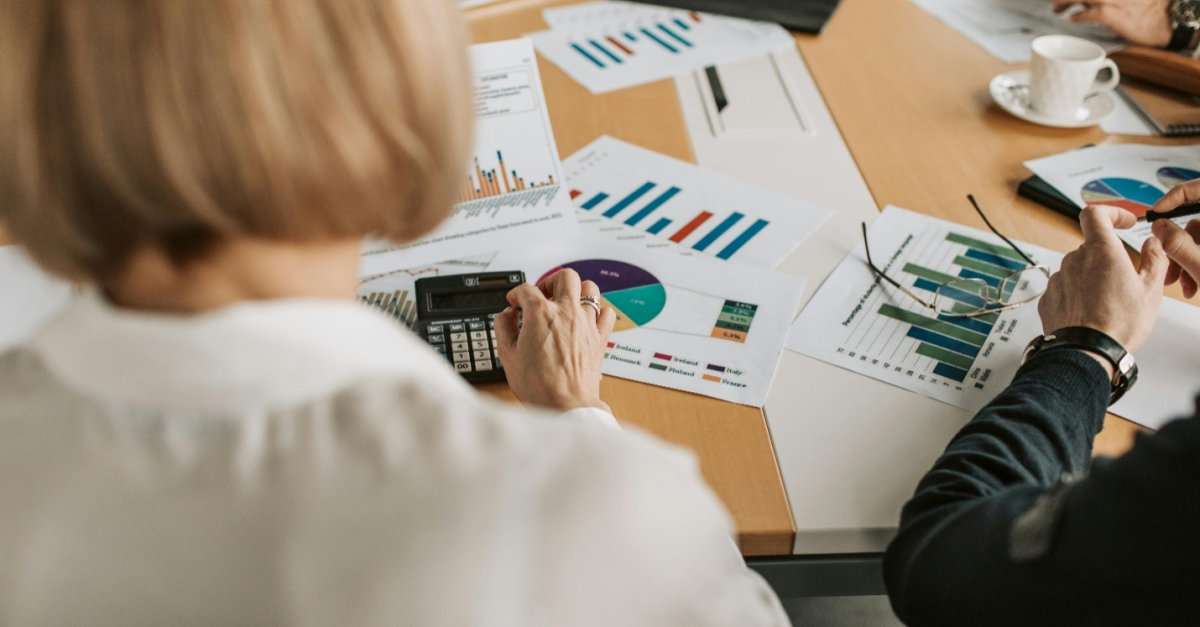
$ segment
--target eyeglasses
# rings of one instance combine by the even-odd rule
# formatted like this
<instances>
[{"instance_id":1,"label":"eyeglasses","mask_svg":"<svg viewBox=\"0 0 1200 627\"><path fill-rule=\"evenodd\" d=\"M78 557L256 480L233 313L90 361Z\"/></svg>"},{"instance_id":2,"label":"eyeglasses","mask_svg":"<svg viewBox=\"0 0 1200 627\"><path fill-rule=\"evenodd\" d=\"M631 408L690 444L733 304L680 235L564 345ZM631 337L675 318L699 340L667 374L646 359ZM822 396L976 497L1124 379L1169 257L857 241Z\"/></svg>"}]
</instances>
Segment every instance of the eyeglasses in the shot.
<instances>
[{"instance_id":1,"label":"eyeglasses","mask_svg":"<svg viewBox=\"0 0 1200 627\"><path fill-rule=\"evenodd\" d=\"M875 265L871 257L866 223L861 224L868 265L876 275L928 309L947 317L970 318L1017 308L1036 300L1045 292L1051 272L1048 267L1037 264L1011 241L993 226L972 195L968 195L968 199L990 230L1004 241L1026 265L1022 265L1007 249L990 245L976 249L969 245L967 254L955 258L955 264L964 267L958 278L946 276L936 283L931 300L927 300L887 275ZM930 277L921 277L915 287L921 289L922 283L931 288ZM1019 292L1020 301L1011 300Z\"/></svg>"}]
</instances>

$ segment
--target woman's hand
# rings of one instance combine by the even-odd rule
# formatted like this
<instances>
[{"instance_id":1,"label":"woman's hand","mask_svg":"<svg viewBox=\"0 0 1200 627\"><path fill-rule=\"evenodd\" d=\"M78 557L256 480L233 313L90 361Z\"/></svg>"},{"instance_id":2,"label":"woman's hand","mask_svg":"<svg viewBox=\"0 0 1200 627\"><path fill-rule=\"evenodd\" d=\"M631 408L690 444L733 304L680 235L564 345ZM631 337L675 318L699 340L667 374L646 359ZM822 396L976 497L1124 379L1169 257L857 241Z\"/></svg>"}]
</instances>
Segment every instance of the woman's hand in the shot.
<instances>
[{"instance_id":1,"label":"woman's hand","mask_svg":"<svg viewBox=\"0 0 1200 627\"><path fill-rule=\"evenodd\" d=\"M1185 296L1190 299L1200 291L1200 230L1200 220L1191 220L1184 230L1170 220L1161 219L1154 222L1152 229L1154 236L1162 242L1162 247L1171 261L1166 277L1166 284L1170 285L1178 281ZM1152 211L1165 212L1173 210L1182 205L1200 201L1200 179L1177 185L1153 206Z\"/></svg>"},{"instance_id":2,"label":"woman's hand","mask_svg":"<svg viewBox=\"0 0 1200 627\"><path fill-rule=\"evenodd\" d=\"M1055 12L1061 13L1078 4L1084 5L1084 10L1072 15L1071 19L1076 22L1100 23L1108 26L1119 35L1132 43L1161 48L1166 47L1170 42L1173 33L1168 12L1169 0L1088 0L1084 3L1077 0L1050 0L1055 6Z\"/></svg>"},{"instance_id":3,"label":"woman's hand","mask_svg":"<svg viewBox=\"0 0 1200 627\"><path fill-rule=\"evenodd\" d=\"M601 369L609 337L616 321L615 310L603 307L598 317L595 309L581 303L581 296L589 296L600 302L598 285L590 281L582 282L575 271L566 268L552 275L536 287L525 284L511 291L507 297L511 307L495 318L498 352L511 388L518 399L528 404L561 411L587 407L610 409L599 397Z\"/></svg>"}]
</instances>

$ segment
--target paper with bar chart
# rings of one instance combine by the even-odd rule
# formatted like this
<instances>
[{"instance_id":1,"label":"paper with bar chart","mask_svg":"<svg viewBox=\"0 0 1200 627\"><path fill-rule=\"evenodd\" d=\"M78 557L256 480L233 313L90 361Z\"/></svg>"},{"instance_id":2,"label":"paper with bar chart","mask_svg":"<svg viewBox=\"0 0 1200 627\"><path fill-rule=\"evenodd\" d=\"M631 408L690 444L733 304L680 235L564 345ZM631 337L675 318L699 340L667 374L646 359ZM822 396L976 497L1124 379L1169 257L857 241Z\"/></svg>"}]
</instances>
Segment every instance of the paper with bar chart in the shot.
<instances>
[{"instance_id":1,"label":"paper with bar chart","mask_svg":"<svg viewBox=\"0 0 1200 627\"><path fill-rule=\"evenodd\" d=\"M449 261L410 268L393 270L377 275L361 278L356 291L362 304L395 319L406 327L411 328L417 320L417 306L414 298L416 279L484 271L488 267L492 254L481 257Z\"/></svg>"},{"instance_id":2,"label":"paper with bar chart","mask_svg":"<svg viewBox=\"0 0 1200 627\"><path fill-rule=\"evenodd\" d=\"M573 236L578 232L573 209L562 185L561 164L547 113L546 105L533 49L526 39L472 46L470 51L475 77L476 140L474 154L460 183L460 203L456 205L451 216L431 235L413 244L403 245L374 241L364 245L361 275L370 276L397 269L476 255L519 242Z\"/></svg>"},{"instance_id":3,"label":"paper with bar chart","mask_svg":"<svg viewBox=\"0 0 1200 627\"><path fill-rule=\"evenodd\" d=\"M573 269L584 279L597 283L605 307L615 308L619 317L602 367L605 374L760 407L765 401L789 327L802 295L805 279L698 257L689 258L582 237L516 250L502 251L493 259L490 269L522 269L532 282L565 268Z\"/></svg>"},{"instance_id":4,"label":"paper with bar chart","mask_svg":"<svg viewBox=\"0 0 1200 627\"><path fill-rule=\"evenodd\" d=\"M970 318L935 314L911 298L875 276L867 264L864 247L860 244L831 274L794 323L788 342L789 349L968 410L978 410L1008 385L1017 370L1024 346L1042 331L1036 303ZM941 284L961 279L980 279L995 291L1005 284L1003 279L1028 264L999 238L992 234L889 206L869 229L872 259L887 275L929 301ZM979 292L943 290L941 298L957 312L980 308ZM1063 255L1039 247L1018 243L1037 263L1056 271ZM1041 289L1019 281L1003 297L1004 302L1019 302L1040 293Z\"/></svg>"},{"instance_id":5,"label":"paper with bar chart","mask_svg":"<svg viewBox=\"0 0 1200 627\"><path fill-rule=\"evenodd\" d=\"M749 184L604 135L563 162L570 195L579 211L621 226L611 231L615 238L626 243L660 247L673 244L696 253L767 269L775 267L829 217L831 211L790 196Z\"/></svg>"},{"instance_id":6,"label":"paper with bar chart","mask_svg":"<svg viewBox=\"0 0 1200 627\"><path fill-rule=\"evenodd\" d=\"M1157 146L1126 144L1090 147L1024 163L1028 168L1082 208L1092 205L1110 205L1125 209L1141 217L1169 190L1177 185L1200 177L1200 145L1180 146ZM1118 232L1118 236L1128 245L1138 250L1151 235L1151 223L1141 223L1131 229ZM1177 224L1184 227L1193 217L1175 218Z\"/></svg>"},{"instance_id":7,"label":"paper with bar chart","mask_svg":"<svg viewBox=\"0 0 1200 627\"><path fill-rule=\"evenodd\" d=\"M795 45L792 37L779 25L627 2L594 2L543 11L550 30L529 35L540 53L593 93L603 93L680 75L702 67L759 56L780 48Z\"/></svg>"}]
</instances>

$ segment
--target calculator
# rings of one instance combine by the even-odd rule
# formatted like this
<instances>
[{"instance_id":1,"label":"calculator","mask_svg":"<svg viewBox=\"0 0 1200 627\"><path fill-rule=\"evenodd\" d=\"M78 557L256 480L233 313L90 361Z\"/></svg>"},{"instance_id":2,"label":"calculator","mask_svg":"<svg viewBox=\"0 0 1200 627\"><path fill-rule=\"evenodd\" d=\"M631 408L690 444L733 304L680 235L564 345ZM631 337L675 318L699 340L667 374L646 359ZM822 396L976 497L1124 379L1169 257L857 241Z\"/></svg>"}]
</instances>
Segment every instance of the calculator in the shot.
<instances>
[{"instance_id":1,"label":"calculator","mask_svg":"<svg viewBox=\"0 0 1200 627\"><path fill-rule=\"evenodd\" d=\"M525 274L519 271L451 275L419 279L414 283L417 306L417 333L450 362L457 372L469 381L477 383L505 381L506 379L496 348L495 317L509 306L506 296L508 292L525 282Z\"/></svg>"}]
</instances>

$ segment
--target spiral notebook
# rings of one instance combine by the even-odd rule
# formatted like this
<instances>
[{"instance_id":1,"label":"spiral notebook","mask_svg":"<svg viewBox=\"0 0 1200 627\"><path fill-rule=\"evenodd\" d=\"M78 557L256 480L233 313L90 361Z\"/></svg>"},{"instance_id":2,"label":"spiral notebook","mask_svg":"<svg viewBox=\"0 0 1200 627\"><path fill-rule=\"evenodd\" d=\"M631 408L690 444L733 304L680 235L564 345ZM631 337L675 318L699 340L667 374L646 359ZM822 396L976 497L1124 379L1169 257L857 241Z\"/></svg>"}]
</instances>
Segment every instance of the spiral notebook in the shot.
<instances>
[{"instance_id":1,"label":"spiral notebook","mask_svg":"<svg viewBox=\"0 0 1200 627\"><path fill-rule=\"evenodd\" d=\"M1124 78L1121 86L1116 91L1145 122L1160 135L1166 137L1180 137L1200 135L1200 99L1194 96L1171 90Z\"/></svg>"}]
</instances>

